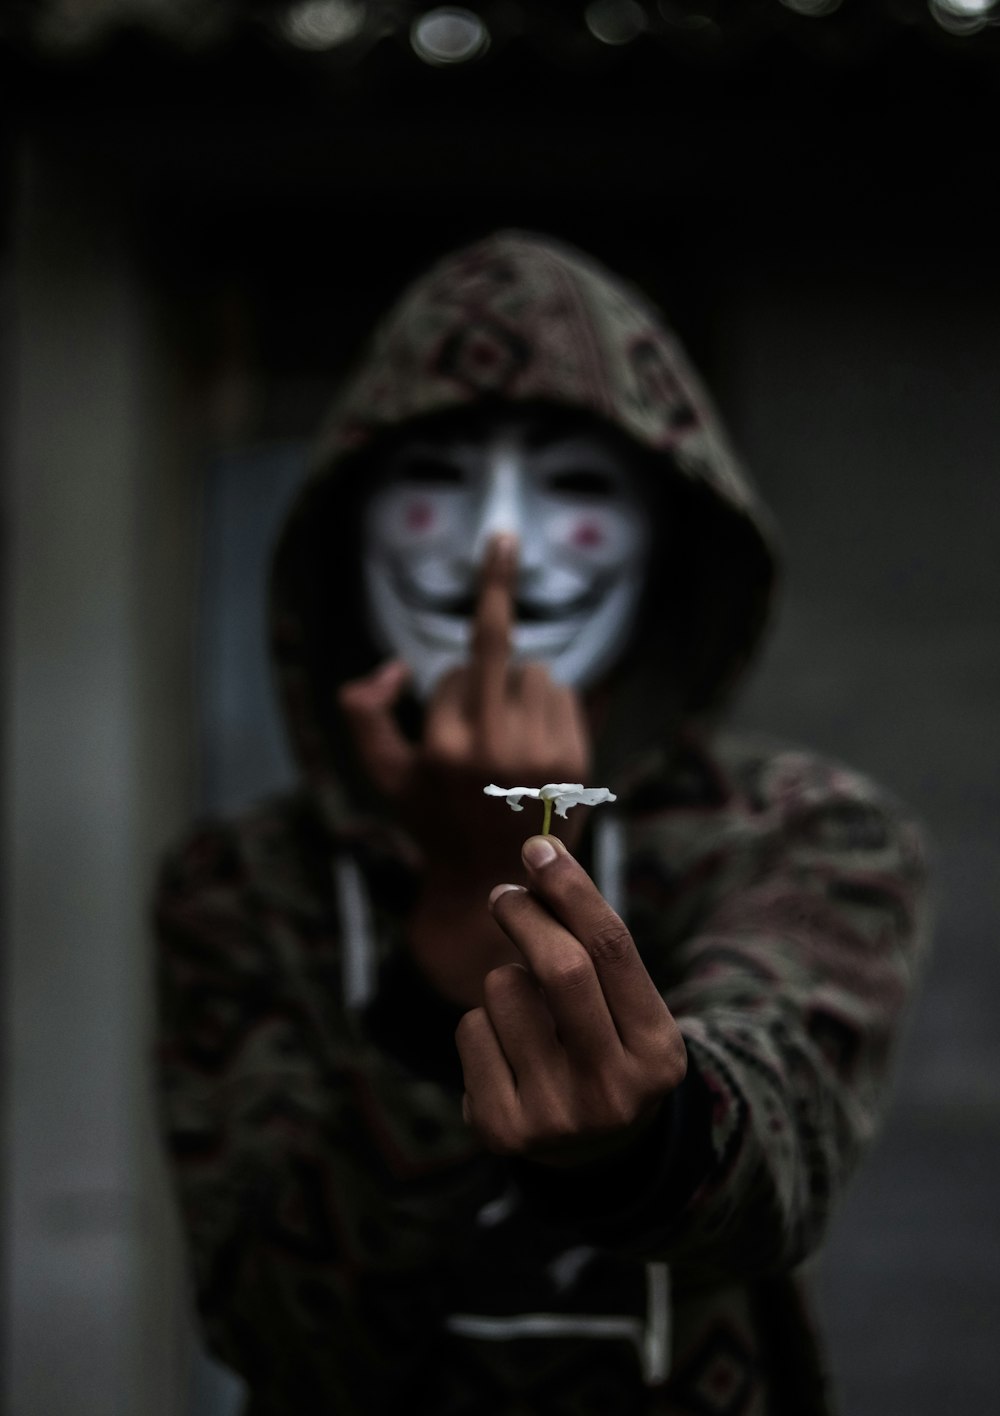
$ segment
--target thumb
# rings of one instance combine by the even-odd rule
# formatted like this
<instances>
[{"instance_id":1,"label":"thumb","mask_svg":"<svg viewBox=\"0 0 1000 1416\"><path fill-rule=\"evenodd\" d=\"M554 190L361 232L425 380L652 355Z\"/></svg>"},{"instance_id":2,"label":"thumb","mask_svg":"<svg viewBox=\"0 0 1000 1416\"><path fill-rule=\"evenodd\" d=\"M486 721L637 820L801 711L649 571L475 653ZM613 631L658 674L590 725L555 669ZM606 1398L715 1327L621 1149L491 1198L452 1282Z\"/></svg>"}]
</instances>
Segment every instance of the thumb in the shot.
<instances>
[{"instance_id":1,"label":"thumb","mask_svg":"<svg viewBox=\"0 0 1000 1416\"><path fill-rule=\"evenodd\" d=\"M342 684L338 690L337 697L362 763L376 786L385 796L394 797L403 793L413 769L416 751L400 730L393 711L410 676L409 668L402 660L390 660L365 677Z\"/></svg>"}]
</instances>

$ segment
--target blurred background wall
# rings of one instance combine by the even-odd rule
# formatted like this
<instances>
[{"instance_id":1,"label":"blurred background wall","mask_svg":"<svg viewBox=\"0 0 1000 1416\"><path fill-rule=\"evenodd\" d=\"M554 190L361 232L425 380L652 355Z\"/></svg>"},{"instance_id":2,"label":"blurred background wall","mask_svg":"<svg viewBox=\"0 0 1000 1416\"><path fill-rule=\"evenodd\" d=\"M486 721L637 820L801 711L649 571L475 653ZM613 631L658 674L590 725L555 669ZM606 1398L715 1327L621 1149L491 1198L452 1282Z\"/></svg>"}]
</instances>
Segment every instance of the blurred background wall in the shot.
<instances>
[{"instance_id":1,"label":"blurred background wall","mask_svg":"<svg viewBox=\"0 0 1000 1416\"><path fill-rule=\"evenodd\" d=\"M178 1235L155 1134L148 1047L152 983L146 914L158 857L196 813L240 806L288 772L261 653L260 578L267 543L329 394L375 314L436 254L499 225L525 225L572 239L643 284L666 309L703 369L784 533L787 590L772 642L736 714L742 723L840 755L892 786L926 822L937 866L938 938L901 1056L892 1119L835 1221L818 1280L847 1416L992 1416L1000 1383L1000 1228L994 1199L1000 1155L997 720L1000 509L995 474L1000 366L993 96L1000 71L1000 38L990 4L816 0L584 5L473 5L436 32L430 6L397 4L92 4L15 6L0 31L4 344L3 1333L6 1408L16 1416L222 1416L229 1392L193 1342Z\"/></svg>"}]
</instances>

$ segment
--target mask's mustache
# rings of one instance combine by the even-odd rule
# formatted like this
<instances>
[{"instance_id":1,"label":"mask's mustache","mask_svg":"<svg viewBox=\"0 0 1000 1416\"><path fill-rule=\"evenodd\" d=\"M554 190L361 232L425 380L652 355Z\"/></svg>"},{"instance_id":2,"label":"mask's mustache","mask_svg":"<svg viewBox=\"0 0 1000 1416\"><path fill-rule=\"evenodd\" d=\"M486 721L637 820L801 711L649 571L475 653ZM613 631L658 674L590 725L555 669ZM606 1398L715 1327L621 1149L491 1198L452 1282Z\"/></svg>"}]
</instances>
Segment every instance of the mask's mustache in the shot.
<instances>
[{"instance_id":1,"label":"mask's mustache","mask_svg":"<svg viewBox=\"0 0 1000 1416\"><path fill-rule=\"evenodd\" d=\"M570 618L593 611L602 602L615 579L614 575L603 574L595 578L586 591L570 600L554 603L546 603L515 596L512 607L512 617L516 623L541 623ZM477 594L469 593L453 596L436 596L425 593L397 568L393 569L393 580L397 596L412 608L426 613L466 620L474 618L477 604Z\"/></svg>"}]
</instances>

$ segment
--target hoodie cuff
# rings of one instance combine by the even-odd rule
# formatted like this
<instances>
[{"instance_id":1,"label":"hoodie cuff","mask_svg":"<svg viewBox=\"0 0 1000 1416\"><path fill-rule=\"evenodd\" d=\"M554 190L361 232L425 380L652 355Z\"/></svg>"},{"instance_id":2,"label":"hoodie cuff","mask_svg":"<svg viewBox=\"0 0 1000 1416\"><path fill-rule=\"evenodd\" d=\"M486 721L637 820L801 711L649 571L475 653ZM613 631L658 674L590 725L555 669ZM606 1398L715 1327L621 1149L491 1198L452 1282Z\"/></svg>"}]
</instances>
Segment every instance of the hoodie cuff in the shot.
<instances>
[{"instance_id":1,"label":"hoodie cuff","mask_svg":"<svg viewBox=\"0 0 1000 1416\"><path fill-rule=\"evenodd\" d=\"M554 1167L527 1160L513 1161L515 1180L526 1202L543 1221L557 1227L571 1227L583 1238L605 1246L639 1249L669 1235L675 1221L707 1175L712 1163L710 1136L712 1098L689 1056L688 1072L683 1082L666 1100L654 1122L630 1146L608 1158L576 1166Z\"/></svg>"}]
</instances>

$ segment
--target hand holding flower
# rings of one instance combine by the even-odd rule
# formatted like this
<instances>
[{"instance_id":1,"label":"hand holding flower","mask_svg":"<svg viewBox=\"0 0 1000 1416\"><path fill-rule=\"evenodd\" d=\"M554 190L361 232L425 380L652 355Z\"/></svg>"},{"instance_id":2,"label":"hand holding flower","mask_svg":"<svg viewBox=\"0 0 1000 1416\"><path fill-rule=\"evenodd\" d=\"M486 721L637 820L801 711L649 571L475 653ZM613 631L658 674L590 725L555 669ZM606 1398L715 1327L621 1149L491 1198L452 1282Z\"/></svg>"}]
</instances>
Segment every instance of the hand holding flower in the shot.
<instances>
[{"instance_id":1,"label":"hand holding flower","mask_svg":"<svg viewBox=\"0 0 1000 1416\"><path fill-rule=\"evenodd\" d=\"M538 835L525 842L522 853L529 888L499 884L489 898L493 916L518 952L519 960L490 970L484 981L482 1005L464 1014L456 1034L465 1077L464 1113L490 1149L558 1164L588 1160L628 1144L655 1114L664 1098L680 1084L686 1072L686 1051L680 1031L648 972L626 927L561 841Z\"/></svg>"}]
</instances>

